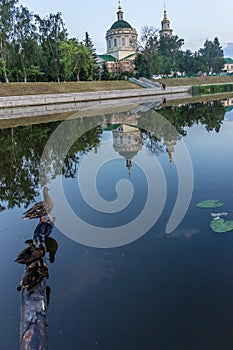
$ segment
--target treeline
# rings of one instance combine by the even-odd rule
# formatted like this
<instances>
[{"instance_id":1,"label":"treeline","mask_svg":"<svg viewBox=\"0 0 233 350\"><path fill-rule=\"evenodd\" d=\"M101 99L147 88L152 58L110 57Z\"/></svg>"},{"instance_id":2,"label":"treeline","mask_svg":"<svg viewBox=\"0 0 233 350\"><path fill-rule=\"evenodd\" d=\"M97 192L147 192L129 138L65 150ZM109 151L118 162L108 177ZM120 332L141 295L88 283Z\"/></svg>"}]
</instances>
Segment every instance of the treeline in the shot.
<instances>
[{"instance_id":1,"label":"treeline","mask_svg":"<svg viewBox=\"0 0 233 350\"><path fill-rule=\"evenodd\" d=\"M195 74L199 72L211 72L220 73L224 64L223 51L217 38L212 41L206 40L204 47L193 53L189 50L183 51L184 40L175 36L159 38L158 31L151 27L146 26L142 28L141 39L135 61L135 72L121 72L121 75L115 75L108 71L106 64L100 68L97 64L97 55L89 33L85 32L84 39L80 41L76 38L70 38L60 12L42 18L24 6L19 4L18 0L0 0L0 82L40 81L53 82L79 80L88 81L100 79L106 80L123 78L127 75L135 75L149 77L153 74L160 74L167 75L173 72L185 72L185 74Z\"/></svg>"},{"instance_id":2,"label":"treeline","mask_svg":"<svg viewBox=\"0 0 233 350\"><path fill-rule=\"evenodd\" d=\"M19 6L18 0L0 0L0 82L54 81L75 80L94 80L98 74L98 67L96 63L97 56L90 37L86 31L84 40L79 41L75 38L69 38L65 25L60 12L55 13L42 18L25 7L23 5Z\"/></svg>"},{"instance_id":3,"label":"treeline","mask_svg":"<svg viewBox=\"0 0 233 350\"><path fill-rule=\"evenodd\" d=\"M135 60L136 69L139 76L151 77L152 74L160 74L167 75L178 72L189 75L196 74L200 72L209 74L210 72L218 74L222 71L224 64L224 53L217 37L213 41L209 40L205 41L204 46L194 53L189 50L183 51L182 47L184 44L184 40L176 36L167 37L169 36L158 37L158 31L153 27L144 26L142 29L141 42L137 56Z\"/></svg>"}]
</instances>

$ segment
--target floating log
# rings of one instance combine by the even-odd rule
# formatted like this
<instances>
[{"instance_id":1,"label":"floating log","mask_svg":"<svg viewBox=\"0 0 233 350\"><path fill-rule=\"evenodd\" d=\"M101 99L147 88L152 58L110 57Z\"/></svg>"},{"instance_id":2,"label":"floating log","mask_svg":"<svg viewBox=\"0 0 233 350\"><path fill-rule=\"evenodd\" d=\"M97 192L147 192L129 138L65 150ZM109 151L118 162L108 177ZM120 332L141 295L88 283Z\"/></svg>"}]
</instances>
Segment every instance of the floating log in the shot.
<instances>
[{"instance_id":1,"label":"floating log","mask_svg":"<svg viewBox=\"0 0 233 350\"><path fill-rule=\"evenodd\" d=\"M22 288L21 293L21 313L20 334L20 338L21 350L47 350L47 331L46 308L47 303L46 292L46 283L45 278L31 290L27 288Z\"/></svg>"},{"instance_id":2,"label":"floating log","mask_svg":"<svg viewBox=\"0 0 233 350\"><path fill-rule=\"evenodd\" d=\"M29 246L19 253L15 261L21 264L25 264L25 269L24 274L16 290L21 291L21 309L20 332L20 350L47 350L47 324L46 311L49 300L50 288L46 284L46 278L48 278L48 268L45 261L45 255L47 251L49 254L49 259L51 263L55 261L55 255L58 247L57 243L53 238L49 237L53 229L53 220L49 217L42 217L34 232L33 238L24 242L29 245Z\"/></svg>"}]
</instances>

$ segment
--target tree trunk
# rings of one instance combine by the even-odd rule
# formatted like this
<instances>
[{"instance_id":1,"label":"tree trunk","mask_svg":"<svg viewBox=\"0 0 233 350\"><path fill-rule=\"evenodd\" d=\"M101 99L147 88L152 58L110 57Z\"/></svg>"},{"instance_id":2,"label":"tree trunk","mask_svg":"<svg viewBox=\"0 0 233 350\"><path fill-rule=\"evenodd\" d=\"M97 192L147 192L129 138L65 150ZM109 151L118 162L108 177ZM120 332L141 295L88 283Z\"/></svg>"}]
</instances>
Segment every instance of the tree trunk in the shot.
<instances>
[{"instance_id":1,"label":"tree trunk","mask_svg":"<svg viewBox=\"0 0 233 350\"><path fill-rule=\"evenodd\" d=\"M6 84L7 83L9 83L8 75L7 74L6 69L6 65L4 59L3 60L3 71Z\"/></svg>"},{"instance_id":2,"label":"tree trunk","mask_svg":"<svg viewBox=\"0 0 233 350\"><path fill-rule=\"evenodd\" d=\"M47 333L46 310L46 285L45 278L40 283L34 287L33 292L29 292L27 288L23 288L21 292L21 312L20 335L20 340L21 350L47 350Z\"/></svg>"}]
</instances>

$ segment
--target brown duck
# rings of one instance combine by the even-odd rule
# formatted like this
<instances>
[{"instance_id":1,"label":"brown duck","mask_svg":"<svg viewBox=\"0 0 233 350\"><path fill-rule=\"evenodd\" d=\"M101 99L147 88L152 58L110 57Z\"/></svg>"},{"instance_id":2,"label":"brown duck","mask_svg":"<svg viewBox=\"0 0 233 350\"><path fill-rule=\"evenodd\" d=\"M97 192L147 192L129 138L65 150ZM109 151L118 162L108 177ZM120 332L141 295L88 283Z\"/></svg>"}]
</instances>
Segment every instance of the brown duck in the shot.
<instances>
[{"instance_id":1,"label":"brown duck","mask_svg":"<svg viewBox=\"0 0 233 350\"><path fill-rule=\"evenodd\" d=\"M20 252L15 260L15 262L28 265L40 259L44 256L46 252L46 246L35 241L28 241L29 245L29 246Z\"/></svg>"},{"instance_id":2,"label":"brown duck","mask_svg":"<svg viewBox=\"0 0 233 350\"><path fill-rule=\"evenodd\" d=\"M49 190L47 186L46 185L43 189L43 201L38 202L36 203L29 209L25 212L23 213L24 215L23 220L33 219L42 217L47 215L53 209L54 203L52 199L49 195L48 192Z\"/></svg>"},{"instance_id":3,"label":"brown duck","mask_svg":"<svg viewBox=\"0 0 233 350\"><path fill-rule=\"evenodd\" d=\"M29 291L42 281L44 277L48 278L49 277L48 272L48 268L44 261L42 259L40 260L35 262L27 266L25 273L23 276L17 289L19 291L23 288L27 288Z\"/></svg>"}]
</instances>

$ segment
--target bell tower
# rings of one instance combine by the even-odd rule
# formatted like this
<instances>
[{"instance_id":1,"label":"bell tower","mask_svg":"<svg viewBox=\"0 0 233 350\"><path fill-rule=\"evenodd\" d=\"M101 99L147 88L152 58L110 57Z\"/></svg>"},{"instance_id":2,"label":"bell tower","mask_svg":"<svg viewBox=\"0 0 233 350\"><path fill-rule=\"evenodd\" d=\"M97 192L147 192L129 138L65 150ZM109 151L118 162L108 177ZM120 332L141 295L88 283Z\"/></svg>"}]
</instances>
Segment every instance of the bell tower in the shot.
<instances>
[{"instance_id":1,"label":"bell tower","mask_svg":"<svg viewBox=\"0 0 233 350\"><path fill-rule=\"evenodd\" d=\"M172 34L173 30L171 29L170 28L170 22L167 17L166 4L164 4L164 17L162 21L161 22L161 30L159 31L160 37L165 36L170 36L168 37L172 36Z\"/></svg>"}]
</instances>

